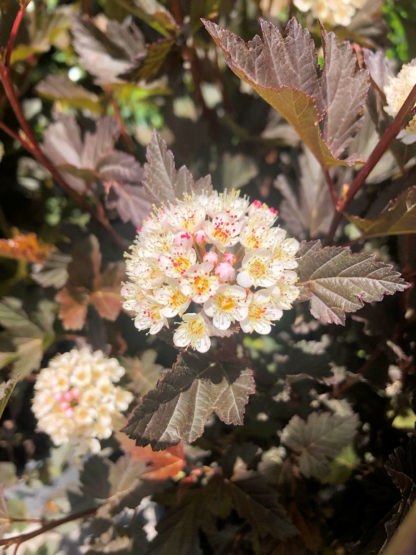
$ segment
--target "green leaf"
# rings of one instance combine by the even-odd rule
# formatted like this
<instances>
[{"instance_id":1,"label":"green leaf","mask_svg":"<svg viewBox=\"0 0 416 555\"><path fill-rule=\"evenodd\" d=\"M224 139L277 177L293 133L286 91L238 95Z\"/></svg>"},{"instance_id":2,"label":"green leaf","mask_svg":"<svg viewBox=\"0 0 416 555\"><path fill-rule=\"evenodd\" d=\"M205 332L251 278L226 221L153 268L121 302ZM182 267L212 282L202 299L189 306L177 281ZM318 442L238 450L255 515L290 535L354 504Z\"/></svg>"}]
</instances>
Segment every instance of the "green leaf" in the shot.
<instances>
[{"instance_id":1,"label":"green leaf","mask_svg":"<svg viewBox=\"0 0 416 555\"><path fill-rule=\"evenodd\" d=\"M115 1L130 13L141 19L162 35L167 37L176 35L178 28L172 15L161 3L156 0L117 0Z\"/></svg>"},{"instance_id":2,"label":"green leaf","mask_svg":"<svg viewBox=\"0 0 416 555\"><path fill-rule=\"evenodd\" d=\"M20 43L13 49L11 57L11 64L27 59L30 55L43 53L48 51L63 32L71 27L71 20L70 15L71 9L68 5L55 8L51 13L41 9L36 9L30 12L26 11L23 22L27 30L26 40L25 43Z\"/></svg>"},{"instance_id":3,"label":"green leaf","mask_svg":"<svg viewBox=\"0 0 416 555\"><path fill-rule=\"evenodd\" d=\"M380 301L385 294L392 294L398 291L403 291L409 286L392 266L376 260L373 255L361 253L353 254L348 248L336 247L322 247L320 241L302 242L298 255L298 272L299 280L298 284L301 288L301 300L310 300L310 309L313 316L324 323L345 324L345 313L358 311L365 302Z\"/></svg>"},{"instance_id":4,"label":"green leaf","mask_svg":"<svg viewBox=\"0 0 416 555\"><path fill-rule=\"evenodd\" d=\"M155 78L175 43L174 39L166 38L168 39L161 39L146 46L146 53L141 61L140 66L121 75L123 79L131 81L143 80L148 81Z\"/></svg>"},{"instance_id":5,"label":"green leaf","mask_svg":"<svg viewBox=\"0 0 416 555\"><path fill-rule=\"evenodd\" d=\"M183 197L185 195L204 190L211 191L212 187L210 175L195 181L190 171L184 165L176 171L174 158L172 153L167 147L166 143L158 133L154 131L146 152L147 162L144 167L145 172L143 185L153 202L157 204L172 202Z\"/></svg>"},{"instance_id":6,"label":"green leaf","mask_svg":"<svg viewBox=\"0 0 416 555\"><path fill-rule=\"evenodd\" d=\"M51 344L54 335L53 328L53 324L55 316L55 303L46 300L39 302L37 311L28 315L22 308L22 301L12 297L4 297L0 303L0 325L6 328L8 337L16 349L15 352L4 352L0 353L0 368L13 361L14 367L13 374L23 378L33 370L38 369L43 355L43 351Z\"/></svg>"},{"instance_id":7,"label":"green leaf","mask_svg":"<svg viewBox=\"0 0 416 555\"><path fill-rule=\"evenodd\" d=\"M38 93L47 98L54 101L58 100L65 105L80 109L86 109L101 114L102 110L99 97L95 94L87 90L83 87L75 83L65 74L59 74L57 75L50 75L38 84L36 88Z\"/></svg>"},{"instance_id":8,"label":"green leaf","mask_svg":"<svg viewBox=\"0 0 416 555\"><path fill-rule=\"evenodd\" d=\"M348 219L356 225L362 232L364 237L371 238L389 235L396 235L416 233L416 186L412 186L400 194L397 199L390 202L385 211L376 218L366 219L347 215Z\"/></svg>"},{"instance_id":9,"label":"green leaf","mask_svg":"<svg viewBox=\"0 0 416 555\"><path fill-rule=\"evenodd\" d=\"M216 361L209 357L186 352L181 354L173 369L165 374L154 390L145 395L134 411L123 431L130 437L136 440L136 444L144 446L150 443L154 449L159 450L175 444L182 440L190 443L202 435L205 423L213 412L226 424L242 425L245 408L249 395L254 392L254 382L252 371L245 367L243 363L237 359Z\"/></svg>"},{"instance_id":10,"label":"green leaf","mask_svg":"<svg viewBox=\"0 0 416 555\"><path fill-rule=\"evenodd\" d=\"M0 419L3 413L10 398L13 392L18 380L16 378L12 378L6 382L0 383Z\"/></svg>"},{"instance_id":11,"label":"green leaf","mask_svg":"<svg viewBox=\"0 0 416 555\"><path fill-rule=\"evenodd\" d=\"M358 416L354 414L339 415L327 412L321 413L312 412L306 421L295 415L282 432L281 441L299 455L299 465L301 473L307 478L325 479L329 471L329 463L340 453L342 449L350 444L356 432L359 422Z\"/></svg>"},{"instance_id":12,"label":"green leaf","mask_svg":"<svg viewBox=\"0 0 416 555\"><path fill-rule=\"evenodd\" d=\"M260 96L282 115L292 125L323 167L328 168L339 165L354 165L358 160L357 156L352 156L345 160L338 159L358 131L361 121L361 114L369 85L368 75L366 71L357 69L356 57L350 46L346 43L340 45L333 33L327 34L323 28L321 31L324 50L324 68L321 74L318 62L317 53L309 31L302 28L295 18L291 18L286 28L285 36L271 23L264 20L260 21L263 37L255 36L253 40L246 43L238 36L209 21L204 21L205 27L215 41L225 52L227 64L238 77L252 86Z\"/></svg>"}]
</instances>

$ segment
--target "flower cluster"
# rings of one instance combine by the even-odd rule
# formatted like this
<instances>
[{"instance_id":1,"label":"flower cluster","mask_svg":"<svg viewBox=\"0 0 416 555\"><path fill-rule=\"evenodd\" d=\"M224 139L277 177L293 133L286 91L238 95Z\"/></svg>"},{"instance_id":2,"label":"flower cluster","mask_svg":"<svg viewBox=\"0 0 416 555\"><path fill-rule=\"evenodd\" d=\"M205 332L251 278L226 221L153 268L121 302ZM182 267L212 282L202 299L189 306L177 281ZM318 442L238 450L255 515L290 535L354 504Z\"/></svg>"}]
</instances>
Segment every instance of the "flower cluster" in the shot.
<instances>
[{"instance_id":1,"label":"flower cluster","mask_svg":"<svg viewBox=\"0 0 416 555\"><path fill-rule=\"evenodd\" d=\"M393 117L396 116L416 82L416 58L408 64L405 64L397 75L396 77L390 77L389 83L384 88L384 92L386 96L386 100L387 104L384 109L387 113ZM404 144L410 144L416 141L416 116L414 116L406 127L398 134L398 138L402 140Z\"/></svg>"},{"instance_id":2,"label":"flower cluster","mask_svg":"<svg viewBox=\"0 0 416 555\"><path fill-rule=\"evenodd\" d=\"M60 445L70 441L76 444L79 452L91 451L96 453L100 448L99 439L111 437L115 421L121 417L120 411L126 410L134 397L131 393L115 385L126 372L115 358L107 358L102 351L91 352L90 348L73 349L69 352L58 355L51 360L48 367L41 370L36 382L32 409L38 421L38 428L50 435L55 444Z\"/></svg>"},{"instance_id":3,"label":"flower cluster","mask_svg":"<svg viewBox=\"0 0 416 555\"><path fill-rule=\"evenodd\" d=\"M210 347L210 336L223 334L236 322L244 332L270 333L272 321L280 319L284 310L291 307L298 294L295 256L299 246L295 239L286 237L286 232L274 224L277 218L277 211L257 201L250 204L248 197L241 197L238 190L224 193L210 192L195 193L176 203L154 210L145 221L127 257L126 269L129 281L123 285L124 308L135 316L135 325L140 330L149 330L149 334L156 334L165 326L169 327L169 318L181 318L173 339L176 346L193 348L205 353Z\"/></svg>"},{"instance_id":4,"label":"flower cluster","mask_svg":"<svg viewBox=\"0 0 416 555\"><path fill-rule=\"evenodd\" d=\"M350 24L357 10L363 7L367 0L294 0L294 4L301 12L311 12L315 19L319 19L324 23L334 26L338 25L347 27Z\"/></svg>"}]
</instances>

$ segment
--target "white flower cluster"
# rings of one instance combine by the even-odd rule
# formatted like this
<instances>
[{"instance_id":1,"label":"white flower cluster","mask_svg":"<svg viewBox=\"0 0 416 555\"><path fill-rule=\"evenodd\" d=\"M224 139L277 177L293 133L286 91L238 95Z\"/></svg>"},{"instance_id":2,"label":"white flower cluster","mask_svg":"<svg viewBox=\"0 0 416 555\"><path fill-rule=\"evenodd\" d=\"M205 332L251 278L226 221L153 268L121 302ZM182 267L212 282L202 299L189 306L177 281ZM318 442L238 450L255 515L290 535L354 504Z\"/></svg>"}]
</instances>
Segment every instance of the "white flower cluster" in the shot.
<instances>
[{"instance_id":1,"label":"white flower cluster","mask_svg":"<svg viewBox=\"0 0 416 555\"><path fill-rule=\"evenodd\" d=\"M236 321L244 332L270 333L272 322L281 318L283 310L290 309L298 294L295 254L300 244L294 238L286 238L285 230L273 226L277 218L277 211L257 201L250 204L249 198L240 196L238 191L222 193L212 192L195 193L176 203L154 210L145 221L128 254L126 266L129 281L123 285L124 308L135 316L135 326L140 330L148 329L150 334L157 334L164 326L169 327L168 318L182 318L173 338L176 347L193 347L200 352L207 352L211 345L210 336L223 334ZM192 302L191 311L186 313Z\"/></svg>"},{"instance_id":2,"label":"white flower cluster","mask_svg":"<svg viewBox=\"0 0 416 555\"><path fill-rule=\"evenodd\" d=\"M334 26L338 25L346 27L350 24L357 10L363 7L368 0L294 0L294 4L301 12L311 12L314 18L319 19L324 23Z\"/></svg>"},{"instance_id":3,"label":"white flower cluster","mask_svg":"<svg viewBox=\"0 0 416 555\"><path fill-rule=\"evenodd\" d=\"M69 352L55 356L50 362L48 367L41 370L37 378L32 408L38 422L38 429L49 434L55 444L60 445L70 441L76 445L79 453L90 451L97 452L101 449L98 439L110 438L115 421L121 417L120 411L126 410L133 398L133 394L115 385L126 372L116 359L106 357L102 351L91 352L90 348L74 349Z\"/></svg>"},{"instance_id":4,"label":"white flower cluster","mask_svg":"<svg viewBox=\"0 0 416 555\"><path fill-rule=\"evenodd\" d=\"M386 98L387 105L384 108L387 113L393 117L395 117L409 94L416 83L416 58L409 63L404 65L396 77L390 77L389 83L385 86L384 91ZM406 127L396 136L406 144L410 144L416 141L416 116L414 116Z\"/></svg>"}]
</instances>

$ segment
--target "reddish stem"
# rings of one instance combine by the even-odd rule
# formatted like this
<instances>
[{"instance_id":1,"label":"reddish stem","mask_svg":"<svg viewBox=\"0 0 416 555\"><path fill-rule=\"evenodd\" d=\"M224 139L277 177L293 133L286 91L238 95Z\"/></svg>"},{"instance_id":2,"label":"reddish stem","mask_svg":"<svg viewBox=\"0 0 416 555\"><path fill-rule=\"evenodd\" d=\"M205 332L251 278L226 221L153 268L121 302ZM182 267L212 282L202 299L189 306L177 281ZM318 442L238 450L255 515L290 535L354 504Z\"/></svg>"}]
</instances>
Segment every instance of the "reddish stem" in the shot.
<instances>
[{"instance_id":1,"label":"reddish stem","mask_svg":"<svg viewBox=\"0 0 416 555\"><path fill-rule=\"evenodd\" d=\"M85 198L70 187L54 164L52 163L42 151L38 143L31 127L24 115L13 85L10 75L10 70L9 65L11 52L21 23L25 8L25 4L19 11L16 16L9 39L4 62L0 67L0 79L9 102L24 134L25 138L19 137L4 124L0 127L16 139L49 171L56 181L68 194L75 201L97 221L110 235L115 243L120 247L124 249L128 246L127 242L114 230L105 215L98 215L88 203ZM96 198L97 205L99 204Z\"/></svg>"},{"instance_id":2,"label":"reddish stem","mask_svg":"<svg viewBox=\"0 0 416 555\"><path fill-rule=\"evenodd\" d=\"M89 517L94 515L97 511L99 507L94 507L59 519L47 522L40 528L34 531L19 535L10 537L5 539L0 539L0 546L4 546L8 547L12 545L17 544L17 548L23 543L36 537L44 533L57 527L77 519Z\"/></svg>"},{"instance_id":3,"label":"reddish stem","mask_svg":"<svg viewBox=\"0 0 416 555\"><path fill-rule=\"evenodd\" d=\"M337 205L327 238L327 243L332 243L337 229L342 219L342 214L346 209L364 183L369 174L389 147L392 142L399 133L402 128L407 116L414 106L416 99L416 84L410 92L404 103L391 124L386 130L382 136L363 167L353 181L344 200Z\"/></svg>"},{"instance_id":4,"label":"reddish stem","mask_svg":"<svg viewBox=\"0 0 416 555\"><path fill-rule=\"evenodd\" d=\"M330 175L328 170L324 170L324 174L329 188L332 200L334 207L336 207L339 201L338 195L336 190L335 185Z\"/></svg>"},{"instance_id":5,"label":"reddish stem","mask_svg":"<svg viewBox=\"0 0 416 555\"><path fill-rule=\"evenodd\" d=\"M25 11L26 5L25 3L19 10L17 14L11 30L6 49L4 60L4 64L8 69L10 66L10 62L12 50L13 50L18 31Z\"/></svg>"},{"instance_id":6,"label":"reddish stem","mask_svg":"<svg viewBox=\"0 0 416 555\"><path fill-rule=\"evenodd\" d=\"M171 0L170 3L171 10L173 15L176 22L179 27L182 27L183 23L183 17L181 5L180 0Z\"/></svg>"}]
</instances>

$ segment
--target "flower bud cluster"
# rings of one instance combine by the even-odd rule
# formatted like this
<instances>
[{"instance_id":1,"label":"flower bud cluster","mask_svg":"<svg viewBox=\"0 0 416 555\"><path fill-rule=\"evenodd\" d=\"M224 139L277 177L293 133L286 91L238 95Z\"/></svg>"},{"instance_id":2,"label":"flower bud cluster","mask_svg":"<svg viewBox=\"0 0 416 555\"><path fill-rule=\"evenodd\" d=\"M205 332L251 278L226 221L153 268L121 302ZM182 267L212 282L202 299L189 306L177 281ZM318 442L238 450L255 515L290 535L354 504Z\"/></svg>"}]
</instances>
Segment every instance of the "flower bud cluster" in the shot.
<instances>
[{"instance_id":1,"label":"flower bud cluster","mask_svg":"<svg viewBox=\"0 0 416 555\"><path fill-rule=\"evenodd\" d=\"M91 451L96 452L100 450L100 444L98 440L111 437L114 423L122 416L120 412L127 409L133 398L131 393L115 385L126 372L115 358L107 358L101 350L93 352L88 348L74 349L69 352L55 356L50 362L48 367L41 370L37 378L32 408L38 422L38 429L49 434L55 444L60 445L70 441L77 445L79 452Z\"/></svg>"},{"instance_id":2,"label":"flower bud cluster","mask_svg":"<svg viewBox=\"0 0 416 555\"><path fill-rule=\"evenodd\" d=\"M386 96L386 100L387 104L384 109L390 116L395 117L399 111L412 89L416 83L416 58L409 63L404 65L396 77L390 77L389 83L384 88L384 92ZM413 117L405 128L396 136L406 144L410 144L416 141L416 116Z\"/></svg>"},{"instance_id":3,"label":"flower bud cluster","mask_svg":"<svg viewBox=\"0 0 416 555\"><path fill-rule=\"evenodd\" d=\"M123 285L124 308L135 316L135 326L140 330L149 330L150 335L158 333L164 326L169 327L169 318L181 319L173 339L177 347L190 347L205 353L210 347L210 336L223 334L236 322L244 332L266 334L270 332L273 321L280 319L284 310L289 309L298 295L295 254L300 246L295 239L286 237L286 232L279 227L274 227L278 212L257 200L250 204L248 197L241 197L238 190L224 193L210 192L195 193L176 203L154 210L145 221L127 255L126 269L129 281Z\"/></svg>"},{"instance_id":4,"label":"flower bud cluster","mask_svg":"<svg viewBox=\"0 0 416 555\"><path fill-rule=\"evenodd\" d=\"M294 4L300 11L305 12L310 11L315 18L320 20L324 23L334 26L340 25L345 27L349 25L357 10L363 7L367 0L294 0Z\"/></svg>"}]
</instances>

